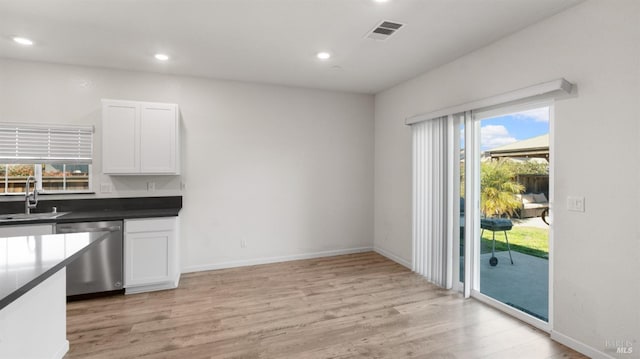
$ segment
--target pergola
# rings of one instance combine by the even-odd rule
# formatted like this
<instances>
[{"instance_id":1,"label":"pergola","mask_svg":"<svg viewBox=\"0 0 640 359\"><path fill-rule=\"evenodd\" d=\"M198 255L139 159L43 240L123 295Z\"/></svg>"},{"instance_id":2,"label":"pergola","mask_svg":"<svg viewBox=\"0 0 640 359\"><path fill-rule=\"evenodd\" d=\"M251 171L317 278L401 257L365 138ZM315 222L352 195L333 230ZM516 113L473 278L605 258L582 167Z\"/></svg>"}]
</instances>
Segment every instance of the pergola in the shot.
<instances>
[{"instance_id":1,"label":"pergola","mask_svg":"<svg viewBox=\"0 0 640 359\"><path fill-rule=\"evenodd\" d=\"M549 161L549 134L531 138L491 149L484 152L484 157L492 159L509 158L541 158Z\"/></svg>"}]
</instances>

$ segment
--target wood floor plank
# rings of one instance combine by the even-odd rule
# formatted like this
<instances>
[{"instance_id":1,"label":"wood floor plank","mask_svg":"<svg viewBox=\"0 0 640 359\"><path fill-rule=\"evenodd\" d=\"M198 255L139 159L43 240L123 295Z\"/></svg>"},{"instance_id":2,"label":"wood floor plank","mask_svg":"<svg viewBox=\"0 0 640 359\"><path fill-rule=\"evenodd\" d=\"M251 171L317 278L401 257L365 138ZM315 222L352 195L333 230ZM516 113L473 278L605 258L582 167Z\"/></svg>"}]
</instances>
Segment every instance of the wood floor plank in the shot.
<instances>
[{"instance_id":1,"label":"wood floor plank","mask_svg":"<svg viewBox=\"0 0 640 359\"><path fill-rule=\"evenodd\" d=\"M579 354L551 340L546 334L479 302L462 298L460 294L435 287L403 267L373 252L185 274L176 290L95 299L69 303L67 320L70 351L65 358L398 358L584 358Z\"/></svg>"}]
</instances>

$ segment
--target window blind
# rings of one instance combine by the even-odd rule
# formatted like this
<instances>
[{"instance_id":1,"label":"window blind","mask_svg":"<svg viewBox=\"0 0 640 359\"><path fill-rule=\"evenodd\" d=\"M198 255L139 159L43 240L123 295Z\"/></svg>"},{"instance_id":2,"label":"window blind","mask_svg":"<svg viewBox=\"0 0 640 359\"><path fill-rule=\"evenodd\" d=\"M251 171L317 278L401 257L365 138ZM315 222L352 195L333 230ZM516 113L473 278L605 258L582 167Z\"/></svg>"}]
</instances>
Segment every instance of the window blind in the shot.
<instances>
[{"instance_id":1,"label":"window blind","mask_svg":"<svg viewBox=\"0 0 640 359\"><path fill-rule=\"evenodd\" d=\"M91 164L93 148L93 126L16 124L8 123L0 123L0 163L38 164L43 163Z\"/></svg>"}]
</instances>

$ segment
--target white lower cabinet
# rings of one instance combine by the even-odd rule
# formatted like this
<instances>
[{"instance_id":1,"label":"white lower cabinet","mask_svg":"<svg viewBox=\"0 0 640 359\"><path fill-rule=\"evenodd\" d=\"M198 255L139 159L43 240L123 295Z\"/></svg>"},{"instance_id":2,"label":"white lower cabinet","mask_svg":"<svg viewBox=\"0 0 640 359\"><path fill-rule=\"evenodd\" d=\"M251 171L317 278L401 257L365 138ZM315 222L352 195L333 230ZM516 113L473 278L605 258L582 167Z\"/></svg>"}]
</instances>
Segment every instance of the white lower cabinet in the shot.
<instances>
[{"instance_id":1,"label":"white lower cabinet","mask_svg":"<svg viewBox=\"0 0 640 359\"><path fill-rule=\"evenodd\" d=\"M53 233L53 224L34 224L32 225L14 225L0 226L0 237L28 236L31 235L44 235Z\"/></svg>"},{"instance_id":2,"label":"white lower cabinet","mask_svg":"<svg viewBox=\"0 0 640 359\"><path fill-rule=\"evenodd\" d=\"M180 276L178 259L179 255L178 230L178 217L134 219L124 221L124 258L125 290L126 294L166 289L177 288Z\"/></svg>"}]
</instances>

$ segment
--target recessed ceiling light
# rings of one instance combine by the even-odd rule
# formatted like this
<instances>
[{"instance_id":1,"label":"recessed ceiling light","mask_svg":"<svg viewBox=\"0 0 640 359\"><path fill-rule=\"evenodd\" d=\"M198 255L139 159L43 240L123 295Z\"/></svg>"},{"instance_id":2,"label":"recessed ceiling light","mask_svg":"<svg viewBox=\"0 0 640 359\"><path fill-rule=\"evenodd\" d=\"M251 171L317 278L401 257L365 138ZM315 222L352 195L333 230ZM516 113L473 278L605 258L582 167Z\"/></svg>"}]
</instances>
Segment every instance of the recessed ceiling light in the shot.
<instances>
[{"instance_id":1,"label":"recessed ceiling light","mask_svg":"<svg viewBox=\"0 0 640 359\"><path fill-rule=\"evenodd\" d=\"M27 38L21 37L13 37L13 41L17 43L22 45L29 46L33 45L33 41Z\"/></svg>"},{"instance_id":2,"label":"recessed ceiling light","mask_svg":"<svg viewBox=\"0 0 640 359\"><path fill-rule=\"evenodd\" d=\"M390 1L388 0L372 0L375 2L380 3L384 3Z\"/></svg>"},{"instance_id":3,"label":"recessed ceiling light","mask_svg":"<svg viewBox=\"0 0 640 359\"><path fill-rule=\"evenodd\" d=\"M169 58L169 56L165 54L159 54L161 53L157 54L156 53L155 58L158 60L163 61L167 61Z\"/></svg>"},{"instance_id":4,"label":"recessed ceiling light","mask_svg":"<svg viewBox=\"0 0 640 359\"><path fill-rule=\"evenodd\" d=\"M332 55L328 52L320 52L316 55L318 59L322 60L326 60L330 58L331 56Z\"/></svg>"}]
</instances>

